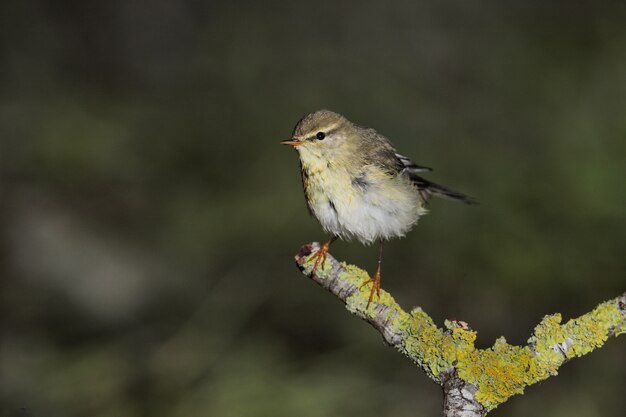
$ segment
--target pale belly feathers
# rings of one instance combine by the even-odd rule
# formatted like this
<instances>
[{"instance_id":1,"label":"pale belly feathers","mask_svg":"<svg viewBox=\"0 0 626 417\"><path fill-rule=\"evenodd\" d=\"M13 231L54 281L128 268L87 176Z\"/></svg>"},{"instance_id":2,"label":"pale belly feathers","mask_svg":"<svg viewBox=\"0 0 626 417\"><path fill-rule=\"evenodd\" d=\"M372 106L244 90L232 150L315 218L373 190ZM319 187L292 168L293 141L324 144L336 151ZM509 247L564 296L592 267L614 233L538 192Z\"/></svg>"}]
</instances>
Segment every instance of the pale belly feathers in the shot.
<instances>
[{"instance_id":1,"label":"pale belly feathers","mask_svg":"<svg viewBox=\"0 0 626 417\"><path fill-rule=\"evenodd\" d=\"M426 214L424 203L415 187L408 178L402 175L392 175L381 172L376 167L365 167L365 170L356 176L339 167L327 167L320 169L310 166L304 174L305 191L307 202L312 213L319 221L326 231L347 240L354 238L366 244L379 240L404 236L415 224L420 216Z\"/></svg>"}]
</instances>

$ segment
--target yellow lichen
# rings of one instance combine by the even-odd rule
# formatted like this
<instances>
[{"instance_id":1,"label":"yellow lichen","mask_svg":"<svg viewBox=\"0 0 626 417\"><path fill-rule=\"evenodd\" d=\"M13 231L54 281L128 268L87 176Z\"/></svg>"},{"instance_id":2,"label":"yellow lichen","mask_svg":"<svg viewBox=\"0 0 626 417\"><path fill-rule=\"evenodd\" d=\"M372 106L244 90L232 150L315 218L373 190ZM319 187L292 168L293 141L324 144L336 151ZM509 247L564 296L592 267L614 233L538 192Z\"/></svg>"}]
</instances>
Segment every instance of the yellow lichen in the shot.
<instances>
[{"instance_id":1,"label":"yellow lichen","mask_svg":"<svg viewBox=\"0 0 626 417\"><path fill-rule=\"evenodd\" d=\"M563 326L564 330L570 337L572 341L571 349L568 352L568 358L580 356L590 352L598 347L602 346L607 339L610 329L614 329L624 325L624 320L615 302L605 302L597 307L591 312L580 317L569 321Z\"/></svg>"},{"instance_id":2,"label":"yellow lichen","mask_svg":"<svg viewBox=\"0 0 626 417\"><path fill-rule=\"evenodd\" d=\"M413 359L417 364L428 372L429 376L439 383L440 380L440 374L452 365L442 354L442 348L444 336L442 330L436 327L431 318L421 308L417 308L410 312L410 319L407 323L407 337L405 338L403 347L407 355Z\"/></svg>"},{"instance_id":3,"label":"yellow lichen","mask_svg":"<svg viewBox=\"0 0 626 417\"><path fill-rule=\"evenodd\" d=\"M560 314L546 315L535 329L533 335L528 341L533 348L535 354L533 358L533 365L535 370L534 381L529 381L532 383L546 378L551 375L556 375L559 367L565 359L558 346L562 346L568 337L567 332L565 332L560 324L562 319Z\"/></svg>"},{"instance_id":4,"label":"yellow lichen","mask_svg":"<svg viewBox=\"0 0 626 417\"><path fill-rule=\"evenodd\" d=\"M340 280L346 281L355 286L358 290L345 300L348 310L354 313L358 311L368 316L375 314L374 303L386 305L390 307L392 311L399 313L403 311L390 294L381 289L379 295L374 295L371 304L369 301L372 283L367 282L371 278L366 271L351 265L342 264L345 270L340 276Z\"/></svg>"},{"instance_id":5,"label":"yellow lichen","mask_svg":"<svg viewBox=\"0 0 626 417\"><path fill-rule=\"evenodd\" d=\"M499 338L492 348L471 351L459 361L456 366L459 376L464 380L477 386L476 399L488 409L492 409L513 395L522 393L526 385L527 371L530 367L531 353L527 347L522 347L509 345L504 338Z\"/></svg>"},{"instance_id":6,"label":"yellow lichen","mask_svg":"<svg viewBox=\"0 0 626 417\"><path fill-rule=\"evenodd\" d=\"M425 371L435 382L442 383L442 373L456 368L458 377L478 388L474 397L488 410L493 409L513 395L523 393L525 387L557 374L558 369L564 361L590 352L603 344L610 334L618 335L626 333L626 323L618 306L618 299L601 304L591 312L561 325L561 314L546 315L536 327L528 345L523 347L508 344L504 338L498 338L490 349L475 349L476 332L470 330L463 322L445 321L445 330L437 327L431 318L419 306L407 314L395 301L391 295L381 289L379 297L368 308L371 287L365 284L370 277L368 273L355 266L342 264L344 269L339 278L359 289L345 299L347 308L354 313L385 323L386 331L400 336L401 342L395 346ZM317 272L321 280L331 278L332 266L321 264ZM304 270L309 273L313 266L313 259L309 258L303 265ZM387 309L381 309L379 305L384 305Z\"/></svg>"},{"instance_id":7,"label":"yellow lichen","mask_svg":"<svg viewBox=\"0 0 626 417\"><path fill-rule=\"evenodd\" d=\"M353 265L347 264L342 262L341 264L345 271L341 274L340 279L347 281L355 285L363 284L365 280L369 279L367 272Z\"/></svg>"}]
</instances>

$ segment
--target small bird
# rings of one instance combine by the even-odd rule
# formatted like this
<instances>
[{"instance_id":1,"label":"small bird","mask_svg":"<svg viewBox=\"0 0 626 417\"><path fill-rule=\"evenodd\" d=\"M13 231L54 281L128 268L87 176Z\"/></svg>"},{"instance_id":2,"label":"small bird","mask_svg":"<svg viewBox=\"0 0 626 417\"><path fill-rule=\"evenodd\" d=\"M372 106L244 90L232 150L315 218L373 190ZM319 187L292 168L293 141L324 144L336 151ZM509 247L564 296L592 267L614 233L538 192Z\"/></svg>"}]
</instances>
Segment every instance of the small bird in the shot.
<instances>
[{"instance_id":1,"label":"small bird","mask_svg":"<svg viewBox=\"0 0 626 417\"><path fill-rule=\"evenodd\" d=\"M325 231L333 235L314 255L315 261L312 273L325 261L327 252L334 241L339 238L346 240L356 239L366 245L376 241L380 242L377 272L364 285L372 284L368 304L368 308L374 296L380 294L380 276L383 242L391 238L404 236L416 223L419 218L427 213L426 204L431 195L441 196L471 204L475 203L472 198L429 181L416 174L433 170L430 168L418 165L396 151L388 139L373 129L360 126L351 122L340 114L327 110L319 110L306 115L296 124L291 139L279 143L293 146L299 153L302 182L307 204L310 212L321 224Z\"/></svg>"}]
</instances>

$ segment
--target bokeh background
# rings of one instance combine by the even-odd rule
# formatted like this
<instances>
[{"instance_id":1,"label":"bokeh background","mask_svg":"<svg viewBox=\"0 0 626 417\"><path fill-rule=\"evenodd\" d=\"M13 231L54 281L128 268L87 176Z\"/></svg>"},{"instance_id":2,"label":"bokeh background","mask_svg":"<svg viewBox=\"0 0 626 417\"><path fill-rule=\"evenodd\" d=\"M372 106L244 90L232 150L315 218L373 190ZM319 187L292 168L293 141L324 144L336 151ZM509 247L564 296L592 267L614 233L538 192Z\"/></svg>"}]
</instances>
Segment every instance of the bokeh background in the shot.
<instances>
[{"instance_id":1,"label":"bokeh background","mask_svg":"<svg viewBox=\"0 0 626 417\"><path fill-rule=\"evenodd\" d=\"M218 417L431 416L441 412L441 390L404 358L386 346L370 326L347 313L337 300L299 274L292 257L303 243L327 238L305 208L295 151L278 145L304 113L321 108L333 109L388 136L403 153L436 170L428 178L479 198L481 206L469 207L449 201L432 201L431 212L407 238L386 245L382 284L406 309L420 304L441 326L446 318L465 320L479 332L478 346L487 347L500 335L522 345L544 314L560 311L569 319L624 291L626 286L626 4L616 1L539 1L253 2L112 0L98 2L25 0L0 3L0 271L2 278L2 346L0 363L2 416L51 417L214 416ZM600 351L562 367L559 376L527 390L492 413L496 416L621 416L625 408L626 340L612 340ZM376 263L376 248L337 242L333 255L373 271Z\"/></svg>"}]
</instances>

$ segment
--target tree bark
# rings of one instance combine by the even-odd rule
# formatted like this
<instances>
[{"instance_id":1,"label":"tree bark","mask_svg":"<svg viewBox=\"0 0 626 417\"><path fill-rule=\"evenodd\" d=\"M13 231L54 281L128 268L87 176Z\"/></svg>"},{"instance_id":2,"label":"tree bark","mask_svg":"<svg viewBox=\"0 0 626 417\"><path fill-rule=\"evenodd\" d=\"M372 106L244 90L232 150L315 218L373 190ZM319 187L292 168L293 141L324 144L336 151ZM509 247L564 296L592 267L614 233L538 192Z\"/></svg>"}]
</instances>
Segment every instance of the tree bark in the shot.
<instances>
[{"instance_id":1,"label":"tree bark","mask_svg":"<svg viewBox=\"0 0 626 417\"><path fill-rule=\"evenodd\" d=\"M312 274L313 265L312 256L321 246L317 243L310 243L302 247L294 259L303 273L344 302L348 310L368 322L380 332L386 344L395 348L409 358L434 381L442 386L444 395L443 412L444 417L477 417L484 416L513 395L523 393L524 388L557 374L558 368L565 362L588 353L602 346L609 337L616 337L626 332L626 293L612 300L602 303L588 313L562 324L560 314L546 315L536 327L526 346L509 345L503 337L497 339L491 348L478 349L473 345L477 334L465 322L445 320L445 328L438 328L431 318L419 307L408 312L403 310L388 293L381 289L380 296L369 305L369 287L362 288L370 276L366 272L352 265L341 264L329 254L323 264Z\"/></svg>"},{"instance_id":2,"label":"tree bark","mask_svg":"<svg viewBox=\"0 0 626 417\"><path fill-rule=\"evenodd\" d=\"M456 372L452 372L448 378L444 378L443 383L444 400L443 403L443 417L480 417L485 416L487 412L483 406L475 400L476 387L459 378Z\"/></svg>"}]
</instances>

